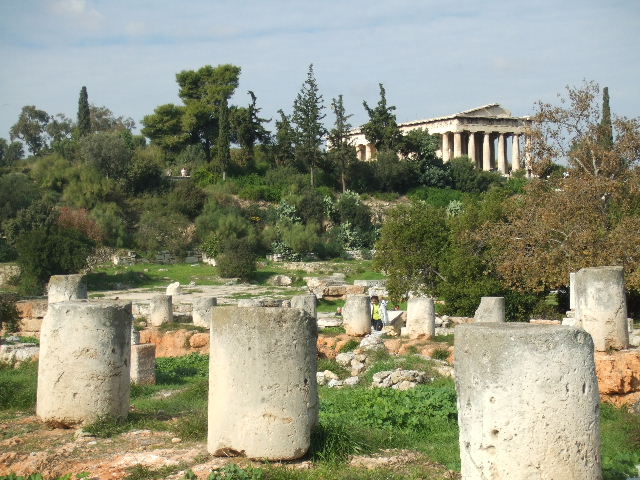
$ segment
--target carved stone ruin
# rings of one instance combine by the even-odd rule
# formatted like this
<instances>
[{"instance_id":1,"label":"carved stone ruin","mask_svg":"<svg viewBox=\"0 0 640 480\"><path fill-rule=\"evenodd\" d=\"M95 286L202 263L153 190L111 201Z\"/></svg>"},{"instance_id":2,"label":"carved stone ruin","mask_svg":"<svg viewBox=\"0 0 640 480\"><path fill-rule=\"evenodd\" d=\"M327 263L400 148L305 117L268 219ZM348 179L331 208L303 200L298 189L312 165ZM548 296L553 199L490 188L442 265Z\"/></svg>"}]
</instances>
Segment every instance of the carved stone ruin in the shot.
<instances>
[{"instance_id":1,"label":"carved stone ruin","mask_svg":"<svg viewBox=\"0 0 640 480\"><path fill-rule=\"evenodd\" d=\"M208 436L208 452L218 456L241 456L272 460L288 460L303 457L310 446L311 427L317 423L318 397L316 378L316 353L317 327L315 319L300 309L268 307L218 307L213 310L210 337Z\"/></svg>"},{"instance_id":2,"label":"carved stone ruin","mask_svg":"<svg viewBox=\"0 0 640 480\"><path fill-rule=\"evenodd\" d=\"M57 275L51 276L48 285L48 303L53 303L72 300L87 299L87 286L85 276L80 274L75 274L73 275Z\"/></svg>"},{"instance_id":3,"label":"carved stone ruin","mask_svg":"<svg viewBox=\"0 0 640 480\"><path fill-rule=\"evenodd\" d=\"M426 335L427 339L435 336L435 308L433 299L426 297L413 297L408 299L407 308L406 334L411 338L415 338L421 335Z\"/></svg>"},{"instance_id":4,"label":"carved stone ruin","mask_svg":"<svg viewBox=\"0 0 640 480\"><path fill-rule=\"evenodd\" d=\"M504 297L482 297L480 304L474 315L474 321L477 323L494 323L498 322L500 323L505 322L505 301Z\"/></svg>"},{"instance_id":5,"label":"carved stone ruin","mask_svg":"<svg viewBox=\"0 0 640 480\"><path fill-rule=\"evenodd\" d=\"M213 297L206 297L202 298L196 298L193 303L192 314L193 325L205 328L210 328L211 315L213 307L217 306L217 298Z\"/></svg>"},{"instance_id":6,"label":"carved stone ruin","mask_svg":"<svg viewBox=\"0 0 640 480\"><path fill-rule=\"evenodd\" d=\"M312 317L317 318L317 309L316 305L317 301L317 297L313 294L306 294L302 295L298 295L291 298L291 308L298 308L303 310L310 314Z\"/></svg>"},{"instance_id":7,"label":"carved stone ruin","mask_svg":"<svg viewBox=\"0 0 640 480\"><path fill-rule=\"evenodd\" d=\"M168 295L157 295L152 297L150 303L149 322L152 327L159 327L164 324L173 322L173 314L172 297Z\"/></svg>"},{"instance_id":8,"label":"carved stone ruin","mask_svg":"<svg viewBox=\"0 0 640 480\"><path fill-rule=\"evenodd\" d=\"M456 381L462 475L463 480L526 479L601 480L599 420L599 398L592 339L584 330L573 327L519 323L460 324L455 330L456 364Z\"/></svg>"},{"instance_id":9,"label":"carved stone ruin","mask_svg":"<svg viewBox=\"0 0 640 480\"><path fill-rule=\"evenodd\" d=\"M578 271L576 275L576 319L582 327L592 336L596 351L607 351L611 349L619 350L628 348L629 340L626 299L624 285L623 267L614 266L606 266L604 267L585 268Z\"/></svg>"},{"instance_id":10,"label":"carved stone ruin","mask_svg":"<svg viewBox=\"0 0 640 480\"><path fill-rule=\"evenodd\" d=\"M347 334L353 336L363 336L371 333L371 324L370 299L368 295L357 295L348 295L342 311L343 319L343 325Z\"/></svg>"},{"instance_id":11,"label":"carved stone ruin","mask_svg":"<svg viewBox=\"0 0 640 480\"><path fill-rule=\"evenodd\" d=\"M50 304L42 326L38 378L36 414L43 421L64 426L95 421L99 417L110 416L122 419L126 417L129 407L130 373L131 303L108 301L90 302L77 300Z\"/></svg>"},{"instance_id":12,"label":"carved stone ruin","mask_svg":"<svg viewBox=\"0 0 640 480\"><path fill-rule=\"evenodd\" d=\"M146 385L154 385L156 382L155 368L156 348L155 344L148 343L146 344L134 344L131 346L130 377L131 384Z\"/></svg>"}]
</instances>

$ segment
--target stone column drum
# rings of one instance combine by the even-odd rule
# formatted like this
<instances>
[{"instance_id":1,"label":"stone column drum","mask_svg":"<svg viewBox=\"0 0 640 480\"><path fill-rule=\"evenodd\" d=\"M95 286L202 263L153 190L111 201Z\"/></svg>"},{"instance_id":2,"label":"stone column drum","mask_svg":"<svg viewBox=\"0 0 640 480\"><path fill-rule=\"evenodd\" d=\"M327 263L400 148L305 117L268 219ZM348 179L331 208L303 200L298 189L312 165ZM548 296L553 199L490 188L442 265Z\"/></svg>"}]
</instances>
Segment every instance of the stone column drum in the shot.
<instances>
[{"instance_id":1,"label":"stone column drum","mask_svg":"<svg viewBox=\"0 0 640 480\"><path fill-rule=\"evenodd\" d=\"M433 299L426 297L413 297L408 300L407 307L407 316L406 329L408 336L414 338L424 334L429 338L435 337L435 309Z\"/></svg>"},{"instance_id":2,"label":"stone column drum","mask_svg":"<svg viewBox=\"0 0 640 480\"><path fill-rule=\"evenodd\" d=\"M204 298L196 298L193 303L192 307L192 320L194 325L209 329L210 327L211 313L213 307L217 306L217 298L213 297L206 297Z\"/></svg>"},{"instance_id":3,"label":"stone column drum","mask_svg":"<svg viewBox=\"0 0 640 480\"><path fill-rule=\"evenodd\" d=\"M36 413L41 420L66 426L81 423L89 423L103 416L111 416L122 419L126 418L129 406L130 375L131 303L108 301L90 302L77 300L50 304L42 326L39 363Z\"/></svg>"},{"instance_id":4,"label":"stone column drum","mask_svg":"<svg viewBox=\"0 0 640 480\"><path fill-rule=\"evenodd\" d=\"M273 307L218 307L213 310L210 337L209 395L208 416L208 451L215 456L242 455L251 458L274 460L288 460L302 457L309 449L311 428L317 421L318 397L316 378L316 358L317 324L315 319L300 309Z\"/></svg>"},{"instance_id":5,"label":"stone column drum","mask_svg":"<svg viewBox=\"0 0 640 480\"><path fill-rule=\"evenodd\" d=\"M169 295L158 295L151 298L150 305L149 322L151 326L158 327L166 323L173 323L173 316L172 297Z\"/></svg>"},{"instance_id":6,"label":"stone column drum","mask_svg":"<svg viewBox=\"0 0 640 480\"><path fill-rule=\"evenodd\" d=\"M48 285L48 303L53 303L72 300L87 299L87 288L85 276L80 274L75 274L73 275L57 275L51 276Z\"/></svg>"},{"instance_id":7,"label":"stone column drum","mask_svg":"<svg viewBox=\"0 0 640 480\"><path fill-rule=\"evenodd\" d=\"M131 347L130 374L130 380L132 384L145 385L154 385L156 382L155 368L156 348L155 344L150 343L146 344L133 344Z\"/></svg>"},{"instance_id":8,"label":"stone column drum","mask_svg":"<svg viewBox=\"0 0 640 480\"><path fill-rule=\"evenodd\" d=\"M354 336L363 336L371 333L371 314L370 299L368 295L363 295L358 294L354 295L347 295L347 299L342 311L343 321L343 325L347 334Z\"/></svg>"},{"instance_id":9,"label":"stone column drum","mask_svg":"<svg viewBox=\"0 0 640 480\"><path fill-rule=\"evenodd\" d=\"M477 323L486 323L505 322L505 301L504 297L482 297L480 304L474 315L474 321Z\"/></svg>"},{"instance_id":10,"label":"stone column drum","mask_svg":"<svg viewBox=\"0 0 640 480\"><path fill-rule=\"evenodd\" d=\"M576 292L575 297L575 316L580 325L593 337L594 344L597 351L619 350L629 348L629 339L627 321L627 309L624 283L623 268L618 266L604 266L606 267L585 268L578 271L575 277Z\"/></svg>"},{"instance_id":11,"label":"stone column drum","mask_svg":"<svg viewBox=\"0 0 640 480\"><path fill-rule=\"evenodd\" d=\"M584 330L573 327L519 323L460 324L455 330L456 364L455 368L462 475L462 480L492 480L502 479L525 480L601 480L599 421L599 396L592 339Z\"/></svg>"},{"instance_id":12,"label":"stone column drum","mask_svg":"<svg viewBox=\"0 0 640 480\"><path fill-rule=\"evenodd\" d=\"M317 319L317 305L316 307L317 299L314 294L306 294L302 295L298 295L291 298L291 308L298 308L303 310L310 314L313 317Z\"/></svg>"}]
</instances>

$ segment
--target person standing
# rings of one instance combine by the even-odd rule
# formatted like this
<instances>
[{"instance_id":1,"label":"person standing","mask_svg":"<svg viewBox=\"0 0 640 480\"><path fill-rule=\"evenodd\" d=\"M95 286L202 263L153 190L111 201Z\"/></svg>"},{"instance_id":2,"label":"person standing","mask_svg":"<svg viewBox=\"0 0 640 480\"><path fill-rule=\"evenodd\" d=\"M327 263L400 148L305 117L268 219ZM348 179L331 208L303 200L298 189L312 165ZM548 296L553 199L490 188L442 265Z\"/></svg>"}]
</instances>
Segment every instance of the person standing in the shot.
<instances>
[{"instance_id":1,"label":"person standing","mask_svg":"<svg viewBox=\"0 0 640 480\"><path fill-rule=\"evenodd\" d=\"M375 295L371 297L371 318L372 326L375 331L381 331L383 327L383 318L384 314L382 305L380 304L379 297Z\"/></svg>"}]
</instances>

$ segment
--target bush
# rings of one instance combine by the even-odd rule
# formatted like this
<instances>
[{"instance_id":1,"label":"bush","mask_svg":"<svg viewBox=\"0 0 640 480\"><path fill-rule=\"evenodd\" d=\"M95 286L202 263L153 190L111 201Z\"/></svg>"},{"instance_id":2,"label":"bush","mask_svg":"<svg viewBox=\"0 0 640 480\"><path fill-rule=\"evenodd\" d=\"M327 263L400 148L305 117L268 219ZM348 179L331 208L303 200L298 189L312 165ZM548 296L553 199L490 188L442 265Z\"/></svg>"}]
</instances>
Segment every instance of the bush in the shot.
<instances>
[{"instance_id":1,"label":"bush","mask_svg":"<svg viewBox=\"0 0 640 480\"><path fill-rule=\"evenodd\" d=\"M15 332L19 330L19 314L16 306L17 296L12 294L4 294L0 293L0 329L3 329L7 332Z\"/></svg>"},{"instance_id":2,"label":"bush","mask_svg":"<svg viewBox=\"0 0 640 480\"><path fill-rule=\"evenodd\" d=\"M10 409L11 410L32 410L35 406L36 402L37 382L37 376L38 366L37 362L25 362L16 368L12 365L0 363L0 410Z\"/></svg>"},{"instance_id":3,"label":"bush","mask_svg":"<svg viewBox=\"0 0 640 480\"><path fill-rule=\"evenodd\" d=\"M206 197L205 192L196 185L195 181L188 179L177 181L169 196L169 206L179 213L191 219L193 219L201 213L205 203Z\"/></svg>"},{"instance_id":4,"label":"bush","mask_svg":"<svg viewBox=\"0 0 640 480\"><path fill-rule=\"evenodd\" d=\"M241 188L238 194L239 197L248 200L257 201L280 202L281 190L277 187L265 185L248 185Z\"/></svg>"},{"instance_id":5,"label":"bush","mask_svg":"<svg viewBox=\"0 0 640 480\"><path fill-rule=\"evenodd\" d=\"M251 279L256 271L256 256L248 241L244 239L229 242L223 247L223 252L216 260L219 275L224 278L232 278L237 277L245 281Z\"/></svg>"},{"instance_id":6,"label":"bush","mask_svg":"<svg viewBox=\"0 0 640 480\"><path fill-rule=\"evenodd\" d=\"M422 200L435 207L441 208L445 208L449 206L450 202L455 201L461 201L463 197L462 192L448 188L424 187L420 187L409 192L408 197L413 200Z\"/></svg>"},{"instance_id":7,"label":"bush","mask_svg":"<svg viewBox=\"0 0 640 480\"><path fill-rule=\"evenodd\" d=\"M182 214L175 212L168 212L161 210L149 210L142 214L135 237L136 243L140 249L148 253L155 253L165 250L175 253L181 253L188 249L194 238L195 232L188 219Z\"/></svg>"}]
</instances>

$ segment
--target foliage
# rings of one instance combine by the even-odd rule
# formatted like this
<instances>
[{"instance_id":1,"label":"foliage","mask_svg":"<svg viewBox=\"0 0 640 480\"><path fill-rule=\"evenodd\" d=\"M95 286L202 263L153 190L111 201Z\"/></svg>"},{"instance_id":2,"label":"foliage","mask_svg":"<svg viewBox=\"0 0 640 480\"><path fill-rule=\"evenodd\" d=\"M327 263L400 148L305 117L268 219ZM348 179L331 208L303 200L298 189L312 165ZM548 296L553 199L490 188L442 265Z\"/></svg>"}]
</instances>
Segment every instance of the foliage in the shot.
<instances>
[{"instance_id":1,"label":"foliage","mask_svg":"<svg viewBox=\"0 0 640 480\"><path fill-rule=\"evenodd\" d=\"M24 362L17 366L4 363L0 363L0 410L10 410L31 411L35 410L37 386L37 374L38 366L37 362Z\"/></svg>"},{"instance_id":2,"label":"foliage","mask_svg":"<svg viewBox=\"0 0 640 480\"><path fill-rule=\"evenodd\" d=\"M150 253L156 253L160 251L166 250L173 253L182 253L192 244L195 234L195 232L187 217L177 212L171 212L151 210L147 210L142 213L135 236L136 244L144 251Z\"/></svg>"},{"instance_id":3,"label":"foliage","mask_svg":"<svg viewBox=\"0 0 640 480\"><path fill-rule=\"evenodd\" d=\"M186 179L176 183L169 196L169 206L181 214L192 220L199 215L203 209L206 198L205 192L197 186L194 181L190 179Z\"/></svg>"},{"instance_id":4,"label":"foliage","mask_svg":"<svg viewBox=\"0 0 640 480\"><path fill-rule=\"evenodd\" d=\"M341 353L345 352L349 352L354 350L359 347L360 343L359 341L353 339L349 339L340 349Z\"/></svg>"},{"instance_id":5,"label":"foliage","mask_svg":"<svg viewBox=\"0 0 640 480\"><path fill-rule=\"evenodd\" d=\"M0 293L0 329L3 329L7 332L16 332L19 328L19 319L20 319L18 311L16 307L17 296L10 294Z\"/></svg>"},{"instance_id":6,"label":"foliage","mask_svg":"<svg viewBox=\"0 0 640 480\"><path fill-rule=\"evenodd\" d=\"M215 232L211 232L200 245L200 250L210 258L216 258L221 252L221 240L219 236Z\"/></svg>"},{"instance_id":7,"label":"foliage","mask_svg":"<svg viewBox=\"0 0 640 480\"><path fill-rule=\"evenodd\" d=\"M640 415L631 413L623 408L619 408L607 403L602 403L600 411L600 421L603 479L608 480L624 480L633 476L637 476L637 470L636 465L640 464Z\"/></svg>"},{"instance_id":8,"label":"foliage","mask_svg":"<svg viewBox=\"0 0 640 480\"><path fill-rule=\"evenodd\" d=\"M135 150L124 174L125 188L134 195L161 189L165 182L161 166L164 160L162 153L156 146L140 148Z\"/></svg>"},{"instance_id":9,"label":"foliage","mask_svg":"<svg viewBox=\"0 0 640 480\"><path fill-rule=\"evenodd\" d=\"M48 229L42 228L25 233L18 238L16 246L19 255L18 262L21 271L20 278L20 289L22 293L32 294L40 292L44 284L51 275L77 273L86 265L87 259L95 244L88 238L77 230L55 226Z\"/></svg>"},{"instance_id":10,"label":"foliage","mask_svg":"<svg viewBox=\"0 0 640 480\"><path fill-rule=\"evenodd\" d=\"M12 218L21 210L26 208L40 197L40 192L37 186L25 175L21 173L10 173L0 176L0 223Z\"/></svg>"},{"instance_id":11,"label":"foliage","mask_svg":"<svg viewBox=\"0 0 640 480\"><path fill-rule=\"evenodd\" d=\"M230 148L230 129L229 110L227 100L223 98L217 106L218 124L218 134L215 146L216 155L215 158L224 180L226 177L226 173L231 163Z\"/></svg>"},{"instance_id":12,"label":"foliage","mask_svg":"<svg viewBox=\"0 0 640 480\"><path fill-rule=\"evenodd\" d=\"M264 472L262 469L250 467L242 468L235 464L231 463L226 465L219 469L213 471L208 475L207 480L262 480L264 477ZM185 474L184 480L197 480L197 477L190 471Z\"/></svg>"},{"instance_id":13,"label":"foliage","mask_svg":"<svg viewBox=\"0 0 640 480\"><path fill-rule=\"evenodd\" d=\"M166 104L156 107L153 114L147 115L142 120L143 127L140 132L151 140L151 145L157 145L165 151L175 154L182 151L189 140L189 133L183 130L183 118L185 111L185 107L172 104Z\"/></svg>"},{"instance_id":14,"label":"foliage","mask_svg":"<svg viewBox=\"0 0 640 480\"><path fill-rule=\"evenodd\" d=\"M492 185L505 183L500 173L494 172L480 171L475 169L468 157L464 156L456 158L449 162L452 185L454 189L470 193L481 193L487 191Z\"/></svg>"},{"instance_id":15,"label":"foliage","mask_svg":"<svg viewBox=\"0 0 640 480\"><path fill-rule=\"evenodd\" d=\"M272 151L274 160L276 166L290 166L294 163L295 157L295 130L291 124L291 120L281 109L277 112L280 116L280 120L275 121L276 132Z\"/></svg>"},{"instance_id":16,"label":"foliage","mask_svg":"<svg viewBox=\"0 0 640 480\"><path fill-rule=\"evenodd\" d=\"M462 192L448 188L426 187L419 187L409 192L408 197L413 200L421 200L432 206L442 208L448 208L452 201L459 201L464 198Z\"/></svg>"},{"instance_id":17,"label":"foliage","mask_svg":"<svg viewBox=\"0 0 640 480\"><path fill-rule=\"evenodd\" d=\"M253 91L248 91L251 101L247 108L237 107L232 110L231 115L232 137L234 142L241 146L245 154L246 162L249 166L253 166L255 161L254 154L254 146L257 142L266 143L270 142L270 135L262 124L271 121L259 117L259 113L261 109L256 107L257 98Z\"/></svg>"},{"instance_id":18,"label":"foliage","mask_svg":"<svg viewBox=\"0 0 640 480\"><path fill-rule=\"evenodd\" d=\"M46 128L50 120L49 114L42 110L37 109L34 105L23 106L17 122L10 129L10 140L18 139L25 143L32 154L36 155L44 149L48 147L48 139L46 133Z\"/></svg>"},{"instance_id":19,"label":"foliage","mask_svg":"<svg viewBox=\"0 0 640 480\"><path fill-rule=\"evenodd\" d=\"M65 229L73 229L81 233L95 243L101 243L104 237L104 233L96 221L90 217L90 214L88 210L83 208L75 208L63 206L59 208L57 219L57 225Z\"/></svg>"},{"instance_id":20,"label":"foliage","mask_svg":"<svg viewBox=\"0 0 640 480\"><path fill-rule=\"evenodd\" d=\"M391 150L386 149L379 151L373 164L375 180L375 185L383 191L403 193L407 191L411 188L417 186L418 176L415 163L409 161L401 160L395 152Z\"/></svg>"},{"instance_id":21,"label":"foliage","mask_svg":"<svg viewBox=\"0 0 640 480\"><path fill-rule=\"evenodd\" d=\"M228 278L237 277L243 280L249 280L256 273L256 256L248 241L241 239L240 240L226 243L223 248L222 254L216 258L216 262L219 274L222 278Z\"/></svg>"},{"instance_id":22,"label":"foliage","mask_svg":"<svg viewBox=\"0 0 640 480\"><path fill-rule=\"evenodd\" d=\"M332 100L331 108L335 115L335 121L334 126L328 133L328 143L330 146L329 157L336 165L340 176L343 194L347 191L346 178L349 167L357 161L355 149L350 140L349 135L352 127L348 119L353 115L347 115L344 107L342 94Z\"/></svg>"},{"instance_id":23,"label":"foliage","mask_svg":"<svg viewBox=\"0 0 640 480\"><path fill-rule=\"evenodd\" d=\"M105 106L97 106L91 103L89 106L91 122L91 132L116 132L120 133L124 131L135 129L135 123L132 118L120 116L116 117L112 111Z\"/></svg>"},{"instance_id":24,"label":"foliage","mask_svg":"<svg viewBox=\"0 0 640 480\"><path fill-rule=\"evenodd\" d=\"M388 212L388 217L381 230L381 235L376 245L376 252L373 265L385 272L388 277L387 287L391 298L398 300L412 290L419 291L432 292L440 276L439 260L448 245L448 227L445 220L445 215L441 210L421 202L400 205Z\"/></svg>"},{"instance_id":25,"label":"foliage","mask_svg":"<svg viewBox=\"0 0 640 480\"><path fill-rule=\"evenodd\" d=\"M319 91L312 64L310 63L306 78L294 102L291 120L294 125L295 137L295 158L298 163L308 169L310 173L311 185L315 186L314 170L319 164L322 154L320 150L326 130L322 123L325 116L322 112L324 108L322 96Z\"/></svg>"},{"instance_id":26,"label":"foliage","mask_svg":"<svg viewBox=\"0 0 640 480\"><path fill-rule=\"evenodd\" d=\"M402 135L396 121L396 117L393 111L397 108L394 106L387 106L386 92L382 84L379 84L380 98L376 107L370 108L366 101L362 103L369 117L369 121L362 126L361 129L365 136L368 142L373 143L377 151L387 150L396 154L402 141Z\"/></svg>"},{"instance_id":27,"label":"foliage","mask_svg":"<svg viewBox=\"0 0 640 480\"><path fill-rule=\"evenodd\" d=\"M91 121L87 90L85 85L83 86L80 91L78 103L77 120L77 128L78 136L82 137L90 133L91 129Z\"/></svg>"},{"instance_id":28,"label":"foliage","mask_svg":"<svg viewBox=\"0 0 640 480\"><path fill-rule=\"evenodd\" d=\"M100 132L84 137L80 142L80 152L83 159L87 164L95 168L102 173L105 177L115 179L120 179L124 177L129 163L132 157L132 151L121 134L118 132Z\"/></svg>"}]
</instances>

